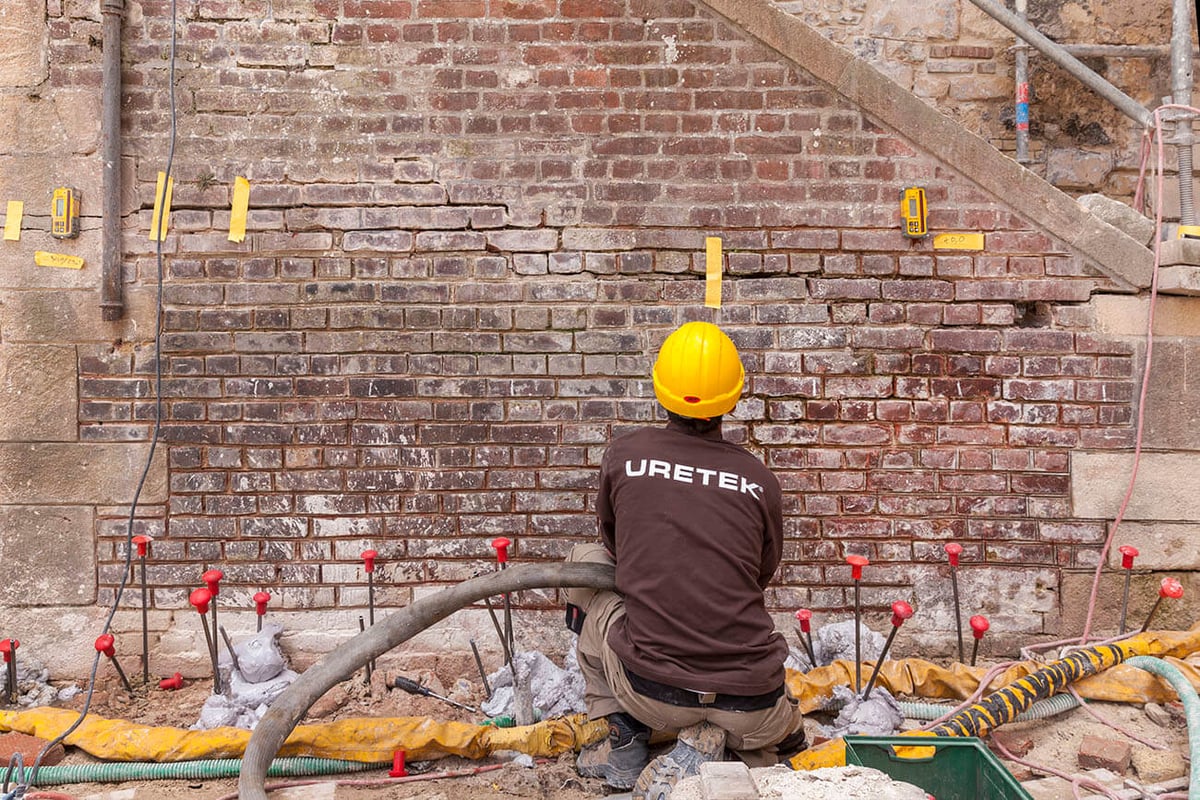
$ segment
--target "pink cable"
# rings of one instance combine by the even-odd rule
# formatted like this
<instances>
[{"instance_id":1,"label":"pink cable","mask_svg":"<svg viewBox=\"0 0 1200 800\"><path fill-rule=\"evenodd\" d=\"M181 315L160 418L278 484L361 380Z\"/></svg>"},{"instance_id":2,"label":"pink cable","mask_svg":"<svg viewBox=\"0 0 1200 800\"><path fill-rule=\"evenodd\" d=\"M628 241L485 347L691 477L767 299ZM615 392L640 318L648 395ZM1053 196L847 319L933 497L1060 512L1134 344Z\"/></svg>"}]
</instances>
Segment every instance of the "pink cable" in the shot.
<instances>
[{"instance_id":1,"label":"pink cable","mask_svg":"<svg viewBox=\"0 0 1200 800\"><path fill-rule=\"evenodd\" d=\"M1149 382L1154 340L1153 332L1161 252L1163 173L1165 162L1163 150L1161 112L1167 108L1184 109L1197 114L1200 110L1186 106L1171 104L1161 106L1154 111L1158 172L1156 184L1156 202L1154 248L1154 258L1146 334L1146 353L1138 405L1134 451L1134 461L1126 492L1100 554L1091 590L1084 628L1079 640L1080 644L1086 644L1089 638L1099 591L1100 581L1110 548L1126 512L1131 499L1140 463L1144 428L1144 415Z\"/></svg>"},{"instance_id":2,"label":"pink cable","mask_svg":"<svg viewBox=\"0 0 1200 800\"><path fill-rule=\"evenodd\" d=\"M1006 759L1037 772L1057 777L1070 782L1074 796L1080 799L1079 786L1086 785L1093 789L1102 793L1112 800L1121 800L1120 796L1093 779L1083 775L1073 775L1027 761L1013 755L999 740L992 736L991 744L997 748Z\"/></svg>"}]
</instances>

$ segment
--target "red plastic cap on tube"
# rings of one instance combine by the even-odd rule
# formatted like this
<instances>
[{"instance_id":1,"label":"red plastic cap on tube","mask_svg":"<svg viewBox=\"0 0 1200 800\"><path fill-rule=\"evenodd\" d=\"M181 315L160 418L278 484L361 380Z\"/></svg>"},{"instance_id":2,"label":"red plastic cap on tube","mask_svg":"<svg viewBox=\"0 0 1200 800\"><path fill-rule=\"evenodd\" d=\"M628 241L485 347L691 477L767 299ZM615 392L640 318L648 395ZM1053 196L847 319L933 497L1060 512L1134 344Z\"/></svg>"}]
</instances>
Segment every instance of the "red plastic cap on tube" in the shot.
<instances>
[{"instance_id":1,"label":"red plastic cap on tube","mask_svg":"<svg viewBox=\"0 0 1200 800\"><path fill-rule=\"evenodd\" d=\"M206 584L212 598L216 598L219 593L219 583L224 577L224 573L218 569L211 569L202 574L202 581Z\"/></svg>"},{"instance_id":2,"label":"red plastic cap on tube","mask_svg":"<svg viewBox=\"0 0 1200 800\"><path fill-rule=\"evenodd\" d=\"M181 688L183 685L183 679L181 673L176 672L172 677L160 680L159 685L160 689L167 690L175 690Z\"/></svg>"},{"instance_id":3,"label":"red plastic cap on tube","mask_svg":"<svg viewBox=\"0 0 1200 800\"><path fill-rule=\"evenodd\" d=\"M151 537L144 535L137 535L132 538L132 542L136 545L138 558L143 558L147 556L149 542L151 541Z\"/></svg>"},{"instance_id":4,"label":"red plastic cap on tube","mask_svg":"<svg viewBox=\"0 0 1200 800\"><path fill-rule=\"evenodd\" d=\"M373 573L375 566L375 561L378 556L377 550L369 549L362 552L361 556L364 562L364 571L369 574Z\"/></svg>"},{"instance_id":5,"label":"red plastic cap on tube","mask_svg":"<svg viewBox=\"0 0 1200 800\"><path fill-rule=\"evenodd\" d=\"M863 567L870 564L868 557L858 555L850 555L846 557L846 562L852 566L852 580L861 580Z\"/></svg>"},{"instance_id":6,"label":"red plastic cap on tube","mask_svg":"<svg viewBox=\"0 0 1200 800\"><path fill-rule=\"evenodd\" d=\"M207 613L212 597L211 592L206 588L199 588L192 591L189 596L189 603L195 607L198 613L202 615Z\"/></svg>"},{"instance_id":7,"label":"red plastic cap on tube","mask_svg":"<svg viewBox=\"0 0 1200 800\"><path fill-rule=\"evenodd\" d=\"M508 549L511 544L511 540L506 537L497 537L491 541L491 546L497 550L497 556L498 562L502 564L507 562L508 558Z\"/></svg>"},{"instance_id":8,"label":"red plastic cap on tube","mask_svg":"<svg viewBox=\"0 0 1200 800\"><path fill-rule=\"evenodd\" d=\"M1183 587L1180 581L1172 577L1167 577L1162 579L1160 587L1160 596L1164 598L1170 598L1177 599L1182 597L1184 593Z\"/></svg>"},{"instance_id":9,"label":"red plastic cap on tube","mask_svg":"<svg viewBox=\"0 0 1200 800\"><path fill-rule=\"evenodd\" d=\"M968 620L975 639L982 639L985 633L990 627L989 621L985 616L979 615L975 615Z\"/></svg>"},{"instance_id":10,"label":"red plastic cap on tube","mask_svg":"<svg viewBox=\"0 0 1200 800\"><path fill-rule=\"evenodd\" d=\"M914 612L910 604L904 601L896 601L891 606L893 614L892 617L892 626L899 627L903 624L904 620L911 618Z\"/></svg>"},{"instance_id":11,"label":"red plastic cap on tube","mask_svg":"<svg viewBox=\"0 0 1200 800\"><path fill-rule=\"evenodd\" d=\"M950 565L955 566L959 566L959 558L963 551L963 547L959 544L954 542L950 542L944 545L944 549L948 556Z\"/></svg>"},{"instance_id":12,"label":"red plastic cap on tube","mask_svg":"<svg viewBox=\"0 0 1200 800\"><path fill-rule=\"evenodd\" d=\"M802 630L806 633L810 631L812 612L810 609L802 608L795 612L795 616L799 623Z\"/></svg>"},{"instance_id":13,"label":"red plastic cap on tube","mask_svg":"<svg viewBox=\"0 0 1200 800\"><path fill-rule=\"evenodd\" d=\"M96 638L94 645L96 650L111 658L115 652L115 639L113 635L105 633Z\"/></svg>"},{"instance_id":14,"label":"red plastic cap on tube","mask_svg":"<svg viewBox=\"0 0 1200 800\"><path fill-rule=\"evenodd\" d=\"M9 662L20 644L19 640L13 639L0 640L0 653L2 653L4 662Z\"/></svg>"},{"instance_id":15,"label":"red plastic cap on tube","mask_svg":"<svg viewBox=\"0 0 1200 800\"><path fill-rule=\"evenodd\" d=\"M259 616L265 615L267 606L271 598L271 595L265 591L261 591L256 593L253 597L256 609L256 614Z\"/></svg>"},{"instance_id":16,"label":"red plastic cap on tube","mask_svg":"<svg viewBox=\"0 0 1200 800\"><path fill-rule=\"evenodd\" d=\"M1139 555L1138 549L1131 545L1121 545L1118 549L1122 556L1122 568L1127 570L1133 567L1135 557Z\"/></svg>"}]
</instances>

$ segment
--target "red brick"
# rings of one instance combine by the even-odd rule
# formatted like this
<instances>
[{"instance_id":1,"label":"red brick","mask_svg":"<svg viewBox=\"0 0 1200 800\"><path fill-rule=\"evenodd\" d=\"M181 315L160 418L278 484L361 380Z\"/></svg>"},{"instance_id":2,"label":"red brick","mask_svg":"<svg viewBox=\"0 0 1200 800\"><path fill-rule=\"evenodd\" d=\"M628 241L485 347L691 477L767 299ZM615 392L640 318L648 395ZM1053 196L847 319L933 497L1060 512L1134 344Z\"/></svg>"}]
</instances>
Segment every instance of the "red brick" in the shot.
<instances>
[{"instance_id":1,"label":"red brick","mask_svg":"<svg viewBox=\"0 0 1200 800\"><path fill-rule=\"evenodd\" d=\"M1132 748L1129 742L1090 735L1085 735L1080 745L1077 756L1079 766L1088 769L1103 768L1121 775L1127 772L1130 765L1132 754Z\"/></svg>"}]
</instances>

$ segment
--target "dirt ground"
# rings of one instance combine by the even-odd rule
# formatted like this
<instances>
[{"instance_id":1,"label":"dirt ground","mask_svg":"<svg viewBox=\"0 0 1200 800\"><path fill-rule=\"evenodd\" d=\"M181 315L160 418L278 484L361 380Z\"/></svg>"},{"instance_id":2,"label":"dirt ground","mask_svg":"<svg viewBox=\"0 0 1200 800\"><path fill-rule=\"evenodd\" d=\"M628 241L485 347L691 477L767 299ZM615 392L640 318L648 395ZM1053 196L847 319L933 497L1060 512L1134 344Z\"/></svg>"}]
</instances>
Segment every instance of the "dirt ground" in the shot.
<instances>
[{"instance_id":1,"label":"dirt ground","mask_svg":"<svg viewBox=\"0 0 1200 800\"><path fill-rule=\"evenodd\" d=\"M304 797L309 800L398 800L409 797L430 800L495 800L500 797L533 800L583 800L606 795L602 782L581 778L575 773L573 753L529 767L499 757L478 762L455 757L408 764L411 780L402 783L388 777L386 768L338 776L268 780L268 787L302 783L321 784L300 789L271 791L272 800ZM1143 752L1126 774L1137 778L1136 764L1161 764L1151 757L1151 745L1165 746L1172 755L1187 753L1186 731L1181 708L1154 709L1154 719L1139 705L1096 703L1090 707L1143 742L1138 742L1092 718L1084 709L1076 709L1049 719L1004 726L1007 741L1033 745L1024 759L1073 773L1084 771L1075 758L1085 734L1132 742L1135 753ZM476 721L481 718L436 700L386 689L387 677L378 672L369 690L360 676L337 686L316 704L304 723L358 717L429 717L439 720ZM194 681L175 692L136 690L132 697L113 680L99 683L90 707L91 714L153 726L191 727L211 689L211 681ZM79 784L33 789L29 798L51 800L215 800L236 798L236 778L199 781L151 781L114 784ZM432 682L440 692L477 705L482 690L472 686L474 697L460 685L453 693ZM1040 776L1023 765L1008 763L1017 780L1027 781ZM96 760L77 748L68 748L65 765ZM808 721L810 742L818 732L816 725L831 718L813 714ZM437 773L478 770L478 774L436 778ZM82 708L82 694L63 706Z\"/></svg>"}]
</instances>

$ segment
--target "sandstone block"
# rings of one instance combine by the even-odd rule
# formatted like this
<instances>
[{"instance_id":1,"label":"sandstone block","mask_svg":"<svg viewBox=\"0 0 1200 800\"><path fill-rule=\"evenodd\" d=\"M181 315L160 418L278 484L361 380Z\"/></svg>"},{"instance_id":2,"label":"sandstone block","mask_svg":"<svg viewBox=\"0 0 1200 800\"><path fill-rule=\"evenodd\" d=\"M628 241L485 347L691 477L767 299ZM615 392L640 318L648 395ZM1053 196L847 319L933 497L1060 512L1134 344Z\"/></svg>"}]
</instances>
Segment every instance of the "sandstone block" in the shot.
<instances>
[{"instance_id":1,"label":"sandstone block","mask_svg":"<svg viewBox=\"0 0 1200 800\"><path fill-rule=\"evenodd\" d=\"M74 348L33 345L0 345L0 440L74 441L77 437L77 416L76 365Z\"/></svg>"},{"instance_id":2,"label":"sandstone block","mask_svg":"<svg viewBox=\"0 0 1200 800\"><path fill-rule=\"evenodd\" d=\"M1139 747L1134 748L1132 755L1132 764L1137 773L1139 780L1146 784L1161 783L1185 775L1189 769L1181 753L1173 750L1154 750L1149 747Z\"/></svg>"},{"instance_id":3,"label":"sandstone block","mask_svg":"<svg viewBox=\"0 0 1200 800\"><path fill-rule=\"evenodd\" d=\"M1126 516L1128 520L1159 520L1200 519L1200 475L1194 468L1194 457L1187 453L1144 453ZM1113 518L1124 496L1132 466L1132 454L1076 452L1072 454L1072 501L1077 516L1084 518Z\"/></svg>"},{"instance_id":4,"label":"sandstone block","mask_svg":"<svg viewBox=\"0 0 1200 800\"><path fill-rule=\"evenodd\" d=\"M89 504L124 505L130 501L137 477L143 468L148 443L117 444L113 443L84 444L68 443L0 443L0 472L8 479L0 485L0 505L29 504ZM166 497L165 448L159 448L141 496L142 504L162 503Z\"/></svg>"},{"instance_id":5,"label":"sandstone block","mask_svg":"<svg viewBox=\"0 0 1200 800\"><path fill-rule=\"evenodd\" d=\"M708 762L700 765L701 794L704 800L757 800L760 796L757 787L748 767L742 762Z\"/></svg>"},{"instance_id":6,"label":"sandstone block","mask_svg":"<svg viewBox=\"0 0 1200 800\"><path fill-rule=\"evenodd\" d=\"M0 582L0 603L7 606L86 605L94 602L96 590L95 550L92 544L94 519L92 509L75 506L55 507L37 506L0 506L0 559L10 567L5 581Z\"/></svg>"}]
</instances>

